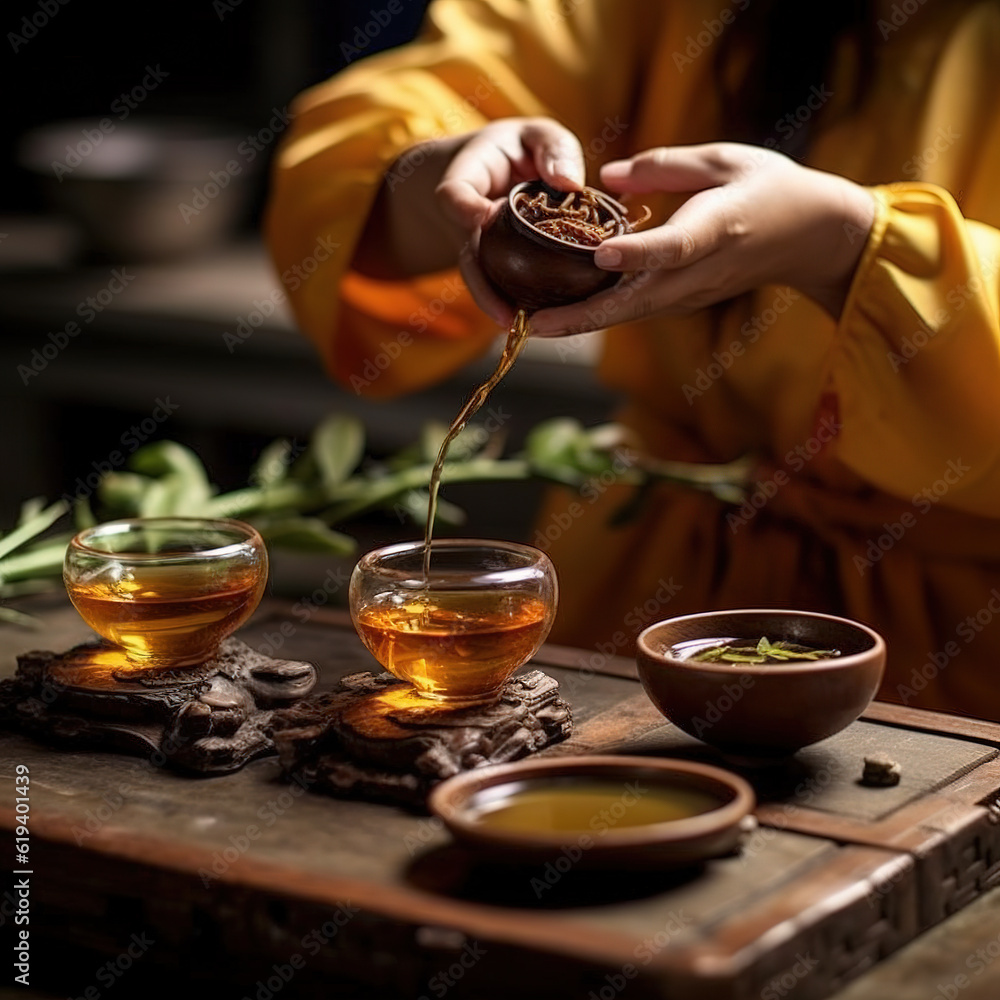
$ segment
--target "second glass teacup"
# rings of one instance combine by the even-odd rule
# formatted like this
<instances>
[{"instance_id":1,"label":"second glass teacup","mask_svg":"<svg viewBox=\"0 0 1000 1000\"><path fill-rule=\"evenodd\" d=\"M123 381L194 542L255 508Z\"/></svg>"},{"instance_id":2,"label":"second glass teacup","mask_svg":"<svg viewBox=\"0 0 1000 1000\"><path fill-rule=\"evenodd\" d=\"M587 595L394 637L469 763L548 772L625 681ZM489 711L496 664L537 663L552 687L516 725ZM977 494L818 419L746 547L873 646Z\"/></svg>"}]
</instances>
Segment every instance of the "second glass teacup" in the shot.
<instances>
[{"instance_id":1,"label":"second glass teacup","mask_svg":"<svg viewBox=\"0 0 1000 1000\"><path fill-rule=\"evenodd\" d=\"M433 542L430 577L423 578L423 541L395 544L367 553L357 563L350 584L350 608L353 622L362 640L381 665L397 677L412 684L418 694L454 707L496 702L510 676L536 653L551 628L557 605L557 582L553 564L543 552L528 545L492 540L446 539Z\"/></svg>"}]
</instances>

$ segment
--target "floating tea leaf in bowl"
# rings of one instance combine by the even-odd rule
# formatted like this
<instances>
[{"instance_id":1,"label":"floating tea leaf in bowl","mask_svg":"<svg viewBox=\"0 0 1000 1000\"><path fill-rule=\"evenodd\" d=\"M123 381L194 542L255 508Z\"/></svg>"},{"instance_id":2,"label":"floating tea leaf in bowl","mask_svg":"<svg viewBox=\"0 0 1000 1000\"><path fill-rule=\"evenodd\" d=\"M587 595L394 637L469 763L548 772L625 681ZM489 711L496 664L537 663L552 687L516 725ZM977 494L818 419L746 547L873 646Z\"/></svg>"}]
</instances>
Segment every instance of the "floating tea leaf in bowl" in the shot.
<instances>
[{"instance_id":1,"label":"floating tea leaf in bowl","mask_svg":"<svg viewBox=\"0 0 1000 1000\"><path fill-rule=\"evenodd\" d=\"M745 639L733 638L702 640L680 643L671 648L670 653L680 659L706 663L755 664L813 661L833 658L841 655L839 650L818 648L782 640L772 642L766 637L761 637L756 643Z\"/></svg>"}]
</instances>

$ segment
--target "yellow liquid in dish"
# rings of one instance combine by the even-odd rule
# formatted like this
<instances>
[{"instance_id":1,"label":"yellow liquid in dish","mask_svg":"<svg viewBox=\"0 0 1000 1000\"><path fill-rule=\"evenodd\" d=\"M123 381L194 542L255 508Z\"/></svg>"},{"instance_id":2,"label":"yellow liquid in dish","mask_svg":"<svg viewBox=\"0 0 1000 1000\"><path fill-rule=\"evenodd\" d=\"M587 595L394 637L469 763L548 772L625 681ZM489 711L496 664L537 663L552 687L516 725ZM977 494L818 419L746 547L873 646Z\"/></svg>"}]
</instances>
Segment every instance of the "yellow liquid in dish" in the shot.
<instances>
[{"instance_id":1,"label":"yellow liquid in dish","mask_svg":"<svg viewBox=\"0 0 1000 1000\"><path fill-rule=\"evenodd\" d=\"M484 794L471 817L478 824L492 829L524 833L580 833L632 828L691 818L721 807L725 802L719 797L695 788L658 786L647 781L583 780L550 780L521 785L513 784L488 791L492 793L488 800ZM509 795L502 794L503 788L510 788Z\"/></svg>"}]
</instances>

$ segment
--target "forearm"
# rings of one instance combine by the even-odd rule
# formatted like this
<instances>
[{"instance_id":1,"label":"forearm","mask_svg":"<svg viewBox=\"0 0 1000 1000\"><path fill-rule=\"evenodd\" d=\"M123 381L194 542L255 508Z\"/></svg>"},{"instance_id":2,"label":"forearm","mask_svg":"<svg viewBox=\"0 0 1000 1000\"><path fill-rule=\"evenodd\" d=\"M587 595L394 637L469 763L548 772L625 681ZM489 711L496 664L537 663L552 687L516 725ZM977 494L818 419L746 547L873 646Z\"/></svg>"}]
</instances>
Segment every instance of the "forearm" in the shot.
<instances>
[{"instance_id":1,"label":"forearm","mask_svg":"<svg viewBox=\"0 0 1000 1000\"><path fill-rule=\"evenodd\" d=\"M456 136L419 144L402 154L386 173L352 261L353 268L363 275L379 280L398 280L441 271L456 266L460 249L464 240L462 231L441 210L436 189L456 152L466 140L467 136Z\"/></svg>"}]
</instances>

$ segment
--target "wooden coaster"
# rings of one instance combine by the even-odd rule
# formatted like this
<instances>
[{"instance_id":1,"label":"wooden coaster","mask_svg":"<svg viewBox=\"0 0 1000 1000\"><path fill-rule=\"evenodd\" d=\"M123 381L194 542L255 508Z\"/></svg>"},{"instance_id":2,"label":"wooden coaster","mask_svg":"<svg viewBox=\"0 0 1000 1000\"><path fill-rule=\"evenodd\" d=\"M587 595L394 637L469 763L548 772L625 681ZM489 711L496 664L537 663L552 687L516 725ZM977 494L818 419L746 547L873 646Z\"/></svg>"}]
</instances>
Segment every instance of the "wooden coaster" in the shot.
<instances>
[{"instance_id":1,"label":"wooden coaster","mask_svg":"<svg viewBox=\"0 0 1000 1000\"><path fill-rule=\"evenodd\" d=\"M395 802L422 808L430 788L448 776L483 765L511 761L568 738L573 728L570 707L559 696L558 682L540 670L534 670L509 680L499 701L485 706L449 708L417 695L412 688L388 674L357 673L342 678L340 690L308 699L272 715L271 732L285 774L306 787L336 796Z\"/></svg>"},{"instance_id":2,"label":"wooden coaster","mask_svg":"<svg viewBox=\"0 0 1000 1000\"><path fill-rule=\"evenodd\" d=\"M201 774L226 774L261 756L276 752L267 729L273 710L307 695L316 683L316 669L309 663L274 659L264 656L237 639L227 638L212 659L196 667L173 670L136 668L119 648L100 642L79 645L62 654L38 650L19 656L16 677L0 683L0 718L8 725L40 739L76 749L104 750L146 757L157 766L169 765Z\"/></svg>"}]
</instances>

